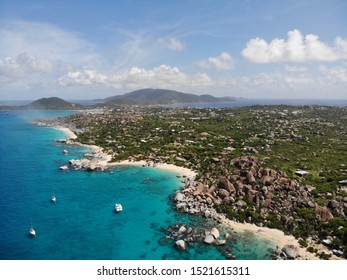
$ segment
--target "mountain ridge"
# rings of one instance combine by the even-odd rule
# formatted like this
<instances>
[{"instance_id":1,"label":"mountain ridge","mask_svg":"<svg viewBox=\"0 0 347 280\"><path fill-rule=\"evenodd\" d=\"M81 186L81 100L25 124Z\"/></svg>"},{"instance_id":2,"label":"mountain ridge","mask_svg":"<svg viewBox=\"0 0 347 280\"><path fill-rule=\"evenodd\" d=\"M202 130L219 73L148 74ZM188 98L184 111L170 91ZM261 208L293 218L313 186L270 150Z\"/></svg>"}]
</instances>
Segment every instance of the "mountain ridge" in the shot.
<instances>
[{"instance_id":1,"label":"mountain ridge","mask_svg":"<svg viewBox=\"0 0 347 280\"><path fill-rule=\"evenodd\" d=\"M164 105L186 103L203 103L226 102L231 102L239 100L234 97L215 97L211 95L203 94L205 95L199 95L181 92L173 90L161 89L146 88L144 89L137 90L120 95L112 96L104 99L98 100L107 104L113 104L130 102L131 103L146 105Z\"/></svg>"}]
</instances>

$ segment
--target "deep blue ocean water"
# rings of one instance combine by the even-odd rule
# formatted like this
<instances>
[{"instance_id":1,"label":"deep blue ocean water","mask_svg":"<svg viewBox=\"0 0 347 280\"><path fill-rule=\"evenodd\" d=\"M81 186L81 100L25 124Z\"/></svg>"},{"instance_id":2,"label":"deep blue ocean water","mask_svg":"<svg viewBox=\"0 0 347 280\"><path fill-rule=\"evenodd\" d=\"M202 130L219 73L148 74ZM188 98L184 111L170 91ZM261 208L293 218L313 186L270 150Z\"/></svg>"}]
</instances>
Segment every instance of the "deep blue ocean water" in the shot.
<instances>
[{"instance_id":1,"label":"deep blue ocean water","mask_svg":"<svg viewBox=\"0 0 347 280\"><path fill-rule=\"evenodd\" d=\"M57 260L90 259L128 259L132 260L151 259L225 259L215 246L198 245L189 247L188 252L178 252L174 247L173 241L165 239L164 227L178 223L184 223L195 228L205 225L205 220L176 212L172 204L172 197L181 184L175 174L150 167L120 167L104 172L60 171L58 167L65 164L72 158L81 158L89 149L76 146L67 147L63 144L55 143L52 139L66 138L62 132L51 128L38 127L28 123L35 119L67 115L72 112L42 111L13 111L0 113L0 259L53 259ZM231 247L237 259L270 259L268 249L274 247L269 241L261 240L252 235L236 236L227 246ZM122 203L124 210L120 215L113 212L115 202ZM32 238L27 237L28 229L32 226L36 229L37 236ZM53 194L58 198L56 203L50 203L50 199ZM64 148L70 152L68 156L63 155Z\"/></svg>"}]
</instances>

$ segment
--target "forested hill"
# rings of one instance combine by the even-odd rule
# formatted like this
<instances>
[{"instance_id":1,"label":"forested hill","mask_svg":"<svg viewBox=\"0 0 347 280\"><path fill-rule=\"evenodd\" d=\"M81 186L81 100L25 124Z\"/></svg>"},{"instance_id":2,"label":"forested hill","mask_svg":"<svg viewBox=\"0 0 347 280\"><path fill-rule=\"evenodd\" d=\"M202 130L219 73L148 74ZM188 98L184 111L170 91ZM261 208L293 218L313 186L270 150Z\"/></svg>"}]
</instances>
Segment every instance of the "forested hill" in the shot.
<instances>
[{"instance_id":1,"label":"forested hill","mask_svg":"<svg viewBox=\"0 0 347 280\"><path fill-rule=\"evenodd\" d=\"M223 97L219 98L211 95L200 95L190 94L172 90L162 89L154 89L149 88L145 89L138 90L121 95L114 96L107 98L102 101L108 104L122 104L126 103L133 104L149 105L166 104L192 103L207 103L228 102L232 102L238 100L234 97Z\"/></svg>"},{"instance_id":2,"label":"forested hill","mask_svg":"<svg viewBox=\"0 0 347 280\"><path fill-rule=\"evenodd\" d=\"M82 108L82 106L78 104L76 104L70 103L60 98L56 97L51 97L49 98L42 98L32 102L30 104L26 105L20 106L21 109L26 109L45 110L70 110Z\"/></svg>"}]
</instances>

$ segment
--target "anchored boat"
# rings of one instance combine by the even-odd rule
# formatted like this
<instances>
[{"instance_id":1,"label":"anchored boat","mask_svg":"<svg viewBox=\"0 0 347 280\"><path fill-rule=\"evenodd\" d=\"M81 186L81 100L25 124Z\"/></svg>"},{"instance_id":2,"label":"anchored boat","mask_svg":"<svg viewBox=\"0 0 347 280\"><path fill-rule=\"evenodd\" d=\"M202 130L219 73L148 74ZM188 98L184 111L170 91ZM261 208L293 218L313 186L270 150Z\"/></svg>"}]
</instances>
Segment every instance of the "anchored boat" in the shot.
<instances>
[{"instance_id":1,"label":"anchored boat","mask_svg":"<svg viewBox=\"0 0 347 280\"><path fill-rule=\"evenodd\" d=\"M117 212L121 212L123 209L122 205L120 203L116 203L115 206L115 211Z\"/></svg>"},{"instance_id":2,"label":"anchored boat","mask_svg":"<svg viewBox=\"0 0 347 280\"><path fill-rule=\"evenodd\" d=\"M29 233L28 234L33 237L37 236L36 235L36 232L32 226L29 230Z\"/></svg>"}]
</instances>

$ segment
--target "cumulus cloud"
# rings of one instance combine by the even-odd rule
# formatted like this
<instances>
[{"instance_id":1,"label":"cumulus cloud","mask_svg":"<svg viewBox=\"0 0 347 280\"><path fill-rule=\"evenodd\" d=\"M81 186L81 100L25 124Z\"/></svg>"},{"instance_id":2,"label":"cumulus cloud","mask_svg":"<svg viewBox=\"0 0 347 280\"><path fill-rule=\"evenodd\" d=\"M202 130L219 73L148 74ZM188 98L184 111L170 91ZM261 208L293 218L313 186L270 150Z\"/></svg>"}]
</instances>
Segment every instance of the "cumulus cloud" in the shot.
<instances>
[{"instance_id":1,"label":"cumulus cloud","mask_svg":"<svg viewBox=\"0 0 347 280\"><path fill-rule=\"evenodd\" d=\"M242 55L248 60L255 63L265 63L288 62L331 62L347 58L347 41L339 37L335 39L333 46L330 46L320 41L318 36L313 34L309 34L304 37L299 30L296 29L292 31L289 31L287 40L275 38L269 43L264 40L265 39L259 38L251 39L243 50Z\"/></svg>"},{"instance_id":2,"label":"cumulus cloud","mask_svg":"<svg viewBox=\"0 0 347 280\"><path fill-rule=\"evenodd\" d=\"M122 74L120 79L116 75L112 78L120 82L124 88L130 88L132 89L137 88L148 87L167 88L171 88L181 86L187 82L188 78L186 74L180 71L177 67L173 67L166 65L162 65L148 70L144 68L134 67L127 71Z\"/></svg>"},{"instance_id":3,"label":"cumulus cloud","mask_svg":"<svg viewBox=\"0 0 347 280\"><path fill-rule=\"evenodd\" d=\"M200 73L190 76L180 70L176 67L172 67L167 65L161 65L152 69L148 69L137 67L133 67L127 70L117 74L109 75L103 74L96 71L88 69L71 71L59 79L59 84L62 86L89 86L98 84L117 89L137 89L149 87L158 88L183 89L190 89L193 87L201 88L211 85L212 79L205 73Z\"/></svg>"},{"instance_id":4,"label":"cumulus cloud","mask_svg":"<svg viewBox=\"0 0 347 280\"><path fill-rule=\"evenodd\" d=\"M163 44L168 48L173 51L183 51L185 48L185 44L180 40L174 37L169 37L171 38L160 38L158 41Z\"/></svg>"},{"instance_id":5,"label":"cumulus cloud","mask_svg":"<svg viewBox=\"0 0 347 280\"><path fill-rule=\"evenodd\" d=\"M285 70L288 72L306 72L310 70L306 67L298 66L285 65Z\"/></svg>"},{"instance_id":6,"label":"cumulus cloud","mask_svg":"<svg viewBox=\"0 0 347 280\"><path fill-rule=\"evenodd\" d=\"M0 27L0 57L15 57L22 53L26 53L30 56L40 56L40 58L52 61L69 64L89 64L97 58L97 55L92 44L88 42L79 35L71 32L68 32L54 25L40 22L22 21L8 21Z\"/></svg>"},{"instance_id":7,"label":"cumulus cloud","mask_svg":"<svg viewBox=\"0 0 347 280\"><path fill-rule=\"evenodd\" d=\"M321 66L319 70L320 70L323 75L320 81L321 84L332 85L340 84L344 82L347 89L347 67L343 67L339 66L333 67L330 68L325 66ZM346 97L347 95L347 90L346 92Z\"/></svg>"},{"instance_id":8,"label":"cumulus cloud","mask_svg":"<svg viewBox=\"0 0 347 280\"><path fill-rule=\"evenodd\" d=\"M77 34L63 30L63 29L51 24L40 22L14 20L10 21L4 21L0 27L0 87L9 87L12 89L29 87L33 84L47 84L54 83L57 76L61 75L70 69L86 66L90 67L96 65L99 57L94 50L94 46Z\"/></svg>"},{"instance_id":9,"label":"cumulus cloud","mask_svg":"<svg viewBox=\"0 0 347 280\"><path fill-rule=\"evenodd\" d=\"M215 57L209 57L208 59L198 62L198 64L200 67L207 68L214 68L218 71L223 71L230 70L234 69L234 60L232 56L228 53L226 52L222 52L219 56Z\"/></svg>"},{"instance_id":10,"label":"cumulus cloud","mask_svg":"<svg viewBox=\"0 0 347 280\"><path fill-rule=\"evenodd\" d=\"M51 61L33 56L29 56L26 52L13 57L7 57L1 60L0 61L0 76L10 78L17 78L24 77L36 73L48 73L52 71L54 67Z\"/></svg>"},{"instance_id":11,"label":"cumulus cloud","mask_svg":"<svg viewBox=\"0 0 347 280\"><path fill-rule=\"evenodd\" d=\"M63 86L76 85L83 85L83 86L95 84L106 84L109 80L109 76L104 74L98 73L97 71L89 69L85 69L81 71L77 70L69 72L65 75L59 79L59 84Z\"/></svg>"}]
</instances>

